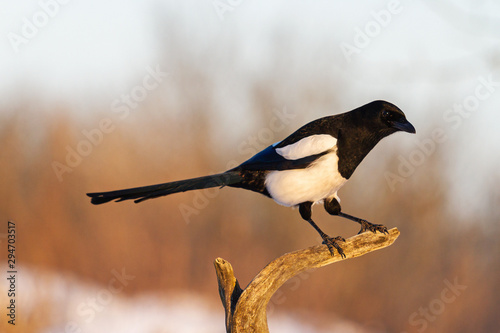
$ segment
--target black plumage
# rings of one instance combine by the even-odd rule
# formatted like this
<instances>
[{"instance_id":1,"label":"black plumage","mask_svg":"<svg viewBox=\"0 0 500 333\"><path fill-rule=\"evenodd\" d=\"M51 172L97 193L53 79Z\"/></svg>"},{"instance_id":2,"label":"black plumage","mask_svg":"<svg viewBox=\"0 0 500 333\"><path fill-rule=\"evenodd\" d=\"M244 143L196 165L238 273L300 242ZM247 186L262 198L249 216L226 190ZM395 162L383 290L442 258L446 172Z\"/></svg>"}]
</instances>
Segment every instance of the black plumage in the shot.
<instances>
[{"instance_id":1,"label":"black plumage","mask_svg":"<svg viewBox=\"0 0 500 333\"><path fill-rule=\"evenodd\" d=\"M361 224L361 232L365 230L387 232L383 225L377 225L342 212L337 192L350 177L364 158L382 138L398 131L415 133L415 128L407 121L403 112L393 104L383 101L375 101L348 112L318 119L303 126L283 140L266 148L235 168L219 174L161 184L107 192L88 193L93 204L100 204L114 200L118 201L131 200L138 202L175 193L205 188L230 186L249 190L263 194L286 206L298 206L302 218L307 221L317 230L333 255L335 248L343 257L343 252L338 243L343 237L330 238L312 221L312 204L323 202L325 209L329 214L343 217Z\"/></svg>"}]
</instances>

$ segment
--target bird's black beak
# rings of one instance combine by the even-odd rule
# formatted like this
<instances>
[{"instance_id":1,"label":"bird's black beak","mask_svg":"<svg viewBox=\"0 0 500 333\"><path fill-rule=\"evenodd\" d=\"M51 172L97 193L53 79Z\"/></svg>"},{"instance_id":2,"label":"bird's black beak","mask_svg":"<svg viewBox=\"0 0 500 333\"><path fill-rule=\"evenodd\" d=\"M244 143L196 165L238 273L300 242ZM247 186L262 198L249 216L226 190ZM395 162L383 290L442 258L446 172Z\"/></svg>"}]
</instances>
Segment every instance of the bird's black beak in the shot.
<instances>
[{"instance_id":1,"label":"bird's black beak","mask_svg":"<svg viewBox=\"0 0 500 333\"><path fill-rule=\"evenodd\" d=\"M392 127L397 129L398 130L410 133L416 133L416 130L412 124L405 119L401 121L394 121L390 123L392 123Z\"/></svg>"}]
</instances>

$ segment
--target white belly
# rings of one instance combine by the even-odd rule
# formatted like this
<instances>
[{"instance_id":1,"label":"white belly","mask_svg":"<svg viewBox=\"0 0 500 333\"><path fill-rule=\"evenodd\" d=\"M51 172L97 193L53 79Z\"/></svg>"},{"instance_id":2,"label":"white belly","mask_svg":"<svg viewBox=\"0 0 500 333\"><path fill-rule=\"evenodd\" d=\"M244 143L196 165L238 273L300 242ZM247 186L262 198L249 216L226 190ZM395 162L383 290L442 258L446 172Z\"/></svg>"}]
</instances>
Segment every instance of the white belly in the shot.
<instances>
[{"instance_id":1,"label":"white belly","mask_svg":"<svg viewBox=\"0 0 500 333\"><path fill-rule=\"evenodd\" d=\"M328 197L334 197L338 200L337 192L345 183L347 179L343 178L338 171L338 157L335 150L319 159L313 164L306 169L302 169L279 171L273 171L268 174L265 181L266 187L272 198L278 203L285 206L295 206L303 202L309 201L316 203Z\"/></svg>"}]
</instances>

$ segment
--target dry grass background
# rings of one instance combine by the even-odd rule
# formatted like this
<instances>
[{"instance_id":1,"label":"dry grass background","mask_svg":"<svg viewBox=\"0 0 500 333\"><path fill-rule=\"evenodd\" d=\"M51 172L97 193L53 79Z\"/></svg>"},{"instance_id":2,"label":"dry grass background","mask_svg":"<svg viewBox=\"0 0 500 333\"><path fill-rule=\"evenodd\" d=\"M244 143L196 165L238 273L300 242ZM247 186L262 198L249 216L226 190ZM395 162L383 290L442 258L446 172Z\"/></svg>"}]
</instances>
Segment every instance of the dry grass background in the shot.
<instances>
[{"instance_id":1,"label":"dry grass background","mask_svg":"<svg viewBox=\"0 0 500 333\"><path fill-rule=\"evenodd\" d=\"M190 205L196 197L194 192L153 200L137 205L129 202L92 206L84 193L91 191L109 190L191 177L222 170L226 161L246 159L231 148L218 150L221 135L210 121L210 115L217 113L201 99L194 108L187 102L174 118L169 115L168 106L154 102L141 106L132 122L119 124L71 173L64 174L62 183L58 180L51 166L52 161L64 161L67 146L75 147L82 138L81 131L87 125L67 115L72 112L60 106L49 119L29 110L30 104L3 119L0 131L2 183L0 195L0 220L15 219L18 227L18 256L23 265L57 271L70 272L86 280L107 284L112 270L124 268L137 278L124 291L129 295L148 292L162 292L180 289L200 293L218 303L212 260L219 256L231 261L243 286L267 263L280 254L317 243L317 235L299 216L297 211L278 206L264 197L234 189L224 189L186 223L179 209L182 203ZM401 230L401 236L392 247L361 258L324 268L284 286L280 301L273 304L276 309L283 310L294 308L325 314L334 313L372 328L387 331L415 330L417 326L410 325L409 316L440 296L445 287L444 280L457 280L468 288L429 325L428 332L492 332L498 328L500 259L499 244L496 239L499 230L498 182L492 182L489 188L491 203L477 220L487 222L464 221L459 214L446 210L449 194L444 175L442 148L437 150L414 175L392 192L385 182L383 171L394 166L398 154L396 138L386 140L341 192L343 207L348 212ZM358 227L353 223L328 216L319 206L315 211L316 220L329 234L349 236L357 232ZM266 126L271 107L281 103L270 96L257 96L255 108L269 113L261 115L251 134ZM291 122L279 137L297 128L301 123ZM90 117L87 124L95 124L108 114ZM256 83L255 91L269 91L270 87ZM249 133L240 133L240 139L244 141ZM199 96L210 94L202 91Z\"/></svg>"}]
</instances>

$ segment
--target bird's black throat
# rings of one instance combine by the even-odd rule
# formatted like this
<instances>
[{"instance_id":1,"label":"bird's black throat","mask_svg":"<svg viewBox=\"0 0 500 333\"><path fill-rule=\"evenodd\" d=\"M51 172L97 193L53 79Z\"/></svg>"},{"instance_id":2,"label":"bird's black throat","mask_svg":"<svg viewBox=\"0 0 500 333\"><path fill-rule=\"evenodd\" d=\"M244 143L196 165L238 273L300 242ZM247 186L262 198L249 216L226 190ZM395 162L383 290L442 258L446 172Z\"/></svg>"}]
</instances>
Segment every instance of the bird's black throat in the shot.
<instances>
[{"instance_id":1,"label":"bird's black throat","mask_svg":"<svg viewBox=\"0 0 500 333\"><path fill-rule=\"evenodd\" d=\"M342 177L349 179L357 167L365 157L375 146L381 139L393 133L395 131L388 129L375 132L362 128L355 129L340 129L337 135L337 147L338 149L337 154L339 159L338 164L338 170Z\"/></svg>"}]
</instances>

